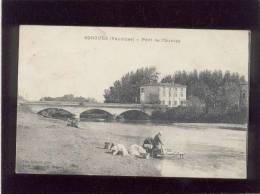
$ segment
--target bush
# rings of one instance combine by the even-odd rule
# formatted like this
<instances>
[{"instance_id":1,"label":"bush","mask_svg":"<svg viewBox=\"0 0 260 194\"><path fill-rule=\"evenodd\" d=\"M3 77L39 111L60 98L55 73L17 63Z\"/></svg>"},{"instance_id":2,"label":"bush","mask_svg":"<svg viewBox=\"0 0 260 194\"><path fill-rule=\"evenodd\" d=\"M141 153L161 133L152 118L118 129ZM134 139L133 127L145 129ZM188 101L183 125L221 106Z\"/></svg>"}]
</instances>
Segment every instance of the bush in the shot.
<instances>
[{"instance_id":1,"label":"bush","mask_svg":"<svg viewBox=\"0 0 260 194\"><path fill-rule=\"evenodd\" d=\"M177 108L172 108L165 111L157 111L153 112L151 116L151 120L156 121L177 122L195 122L216 123L236 123L240 124L248 122L247 121L247 109L240 109L240 110L235 107L232 109L228 109L230 110L225 112L217 111L212 111L208 113L204 113L201 109L197 109L196 107L175 107Z\"/></svg>"}]
</instances>

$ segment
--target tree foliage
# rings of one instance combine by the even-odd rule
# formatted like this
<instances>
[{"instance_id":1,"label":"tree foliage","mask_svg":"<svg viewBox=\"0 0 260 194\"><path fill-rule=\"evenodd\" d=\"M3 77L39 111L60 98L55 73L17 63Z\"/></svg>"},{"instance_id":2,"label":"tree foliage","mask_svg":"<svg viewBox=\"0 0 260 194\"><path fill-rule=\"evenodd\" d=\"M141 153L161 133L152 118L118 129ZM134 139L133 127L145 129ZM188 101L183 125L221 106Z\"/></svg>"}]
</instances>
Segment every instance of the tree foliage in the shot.
<instances>
[{"instance_id":1,"label":"tree foliage","mask_svg":"<svg viewBox=\"0 0 260 194\"><path fill-rule=\"evenodd\" d=\"M209 112L211 110L220 109L224 111L228 109L238 105L239 101L239 97L240 85L241 82L245 82L245 78L237 73L231 73L227 70L223 75L223 72L219 70L220 71L212 71L206 70L198 73L195 69L193 72L179 71L175 72L174 75L168 75L162 78L161 83L171 83L173 82L181 84L187 85L187 98L194 96L196 97L205 104L205 112Z\"/></svg>"},{"instance_id":2,"label":"tree foliage","mask_svg":"<svg viewBox=\"0 0 260 194\"><path fill-rule=\"evenodd\" d=\"M178 71L171 75L167 75L162 78L160 82L163 83L175 83L182 84L187 86L187 107L168 108L166 112L162 110L158 110L153 113L151 119L154 120L158 120L188 122L225 122L242 123L247 121L247 107L239 107L240 95L240 86L241 82L246 82L245 78L237 73L232 73L228 71L224 72L219 70L214 71L206 70L199 72L195 70L191 72ZM157 83L159 74L154 67L148 68L141 68L134 72L130 72L124 75L120 80L116 80L110 88L106 89L104 95L106 103L140 103L140 86L151 83Z\"/></svg>"},{"instance_id":3,"label":"tree foliage","mask_svg":"<svg viewBox=\"0 0 260 194\"><path fill-rule=\"evenodd\" d=\"M205 123L203 122L210 123L233 123L242 124L247 123L248 116L247 114L247 110L248 109L244 108L232 110L231 109L226 112L222 113L223 112L214 112L206 113L195 107L177 107L175 108L169 109L166 111L154 111L151 116L152 121L157 122L193 122Z\"/></svg>"},{"instance_id":4,"label":"tree foliage","mask_svg":"<svg viewBox=\"0 0 260 194\"><path fill-rule=\"evenodd\" d=\"M79 97L75 96L72 94L67 94L61 97L43 97L39 100L42 101L60 101L75 102L98 102L93 98L87 98L80 96Z\"/></svg>"},{"instance_id":5,"label":"tree foliage","mask_svg":"<svg viewBox=\"0 0 260 194\"><path fill-rule=\"evenodd\" d=\"M140 86L151 83L157 83L159 74L156 69L155 67L145 67L147 68L142 68L138 69L134 72L132 71L124 75L120 80L116 80L113 85L110 88L106 89L104 93L105 103L139 103L140 101Z\"/></svg>"}]
</instances>

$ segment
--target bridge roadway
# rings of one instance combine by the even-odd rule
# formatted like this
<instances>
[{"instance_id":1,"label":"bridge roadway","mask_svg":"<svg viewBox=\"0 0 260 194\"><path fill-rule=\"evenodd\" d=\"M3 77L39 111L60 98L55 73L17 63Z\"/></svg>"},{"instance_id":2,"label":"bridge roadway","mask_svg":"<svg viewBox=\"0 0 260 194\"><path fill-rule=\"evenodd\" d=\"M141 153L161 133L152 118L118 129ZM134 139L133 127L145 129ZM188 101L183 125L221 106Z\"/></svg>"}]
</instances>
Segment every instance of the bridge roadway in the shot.
<instances>
[{"instance_id":1,"label":"bridge roadway","mask_svg":"<svg viewBox=\"0 0 260 194\"><path fill-rule=\"evenodd\" d=\"M109 103L84 103L82 104L78 102L70 102L50 101L38 101L34 102L22 102L18 104L22 106L24 105L28 106L34 113L37 113L45 109L53 108L57 108L62 109L74 114L79 118L80 118L80 114L86 111L96 109L102 110L107 112L115 116L117 116L125 112L133 110L139 111L148 114L146 115L151 115L153 111L161 107L161 108L164 107L160 105L142 104L131 104Z\"/></svg>"}]
</instances>

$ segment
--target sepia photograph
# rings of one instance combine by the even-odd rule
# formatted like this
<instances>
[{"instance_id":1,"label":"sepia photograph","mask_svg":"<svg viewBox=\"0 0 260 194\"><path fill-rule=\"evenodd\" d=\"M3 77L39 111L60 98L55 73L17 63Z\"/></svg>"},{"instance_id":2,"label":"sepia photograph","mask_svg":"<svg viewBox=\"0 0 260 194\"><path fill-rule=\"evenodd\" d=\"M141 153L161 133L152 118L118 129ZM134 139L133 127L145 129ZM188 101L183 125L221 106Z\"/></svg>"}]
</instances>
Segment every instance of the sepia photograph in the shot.
<instances>
[{"instance_id":1,"label":"sepia photograph","mask_svg":"<svg viewBox=\"0 0 260 194\"><path fill-rule=\"evenodd\" d=\"M250 30L223 30L155 28L100 27L21 25L19 29L19 48L16 137L16 173L29 174L87 175L114 176L171 177L242 179L247 179L247 143L249 96L249 62Z\"/></svg>"}]
</instances>

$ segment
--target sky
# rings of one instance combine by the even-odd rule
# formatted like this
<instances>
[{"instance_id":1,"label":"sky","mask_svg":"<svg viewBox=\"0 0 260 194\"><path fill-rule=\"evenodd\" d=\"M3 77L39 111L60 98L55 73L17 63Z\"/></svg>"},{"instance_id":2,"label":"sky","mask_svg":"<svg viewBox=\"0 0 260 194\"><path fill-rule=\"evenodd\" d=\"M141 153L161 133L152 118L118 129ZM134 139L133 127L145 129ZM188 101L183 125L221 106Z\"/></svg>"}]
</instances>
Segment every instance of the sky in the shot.
<instances>
[{"instance_id":1,"label":"sky","mask_svg":"<svg viewBox=\"0 0 260 194\"><path fill-rule=\"evenodd\" d=\"M190 30L186 29L134 28L90 27L48 26L26 26L20 26L19 53L18 76L18 94L29 100L38 100L42 97L47 96L55 97L67 94L73 94L76 96L91 97L97 99L100 103L104 100L103 95L105 89L113 85L114 81L119 79L128 72L135 71L139 68L144 67L156 67L160 75L160 79L164 76L180 70L192 71L194 70L201 71L206 69L211 70L218 70L236 72L248 78L248 57L249 35L248 31L235 30ZM102 40L98 39L102 36Z\"/></svg>"}]
</instances>

